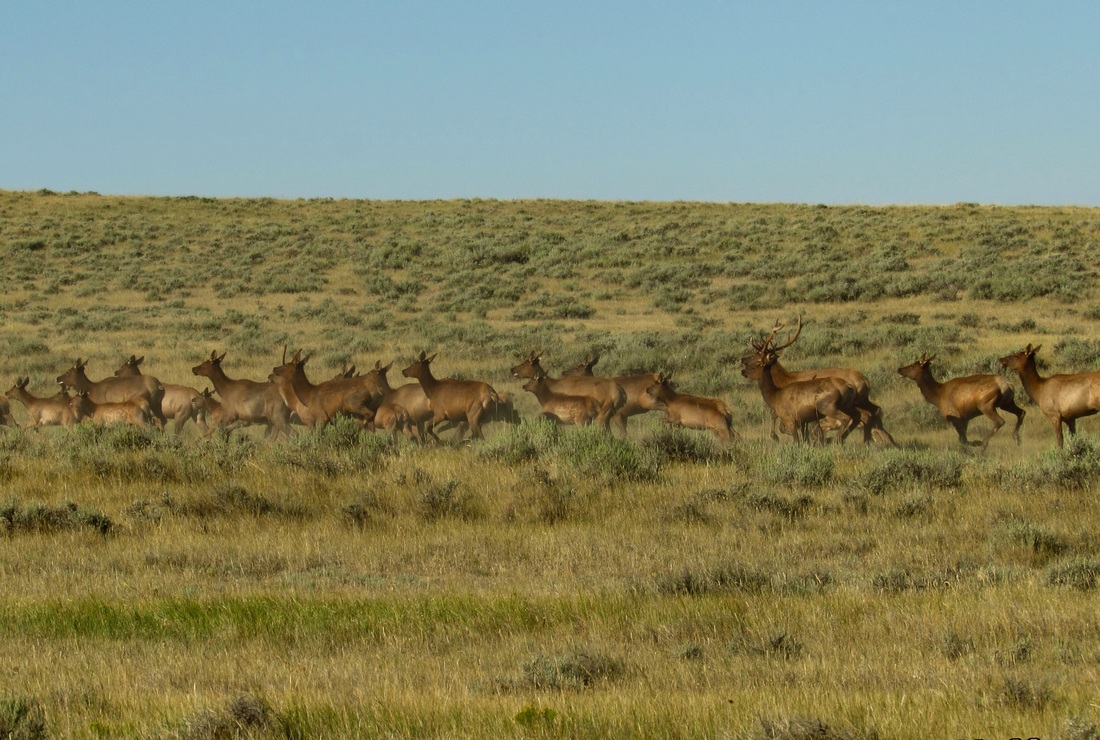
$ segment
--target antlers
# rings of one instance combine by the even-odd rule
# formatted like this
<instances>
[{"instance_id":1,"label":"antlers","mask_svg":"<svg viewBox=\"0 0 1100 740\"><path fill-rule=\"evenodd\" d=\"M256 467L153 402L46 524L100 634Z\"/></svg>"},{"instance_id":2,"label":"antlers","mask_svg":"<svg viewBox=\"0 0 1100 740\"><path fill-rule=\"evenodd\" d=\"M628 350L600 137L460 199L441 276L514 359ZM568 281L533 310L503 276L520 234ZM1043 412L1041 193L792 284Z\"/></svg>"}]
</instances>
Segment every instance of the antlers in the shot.
<instances>
[{"instance_id":1,"label":"antlers","mask_svg":"<svg viewBox=\"0 0 1100 740\"><path fill-rule=\"evenodd\" d=\"M768 352L776 354L789 347L797 340L800 335L803 325L801 314L798 315L798 325L793 337L789 333L786 342L781 345L776 346L774 343L776 335L786 326L777 320L770 333L760 343L753 337L749 337L749 343L753 350L762 355Z\"/></svg>"}]
</instances>

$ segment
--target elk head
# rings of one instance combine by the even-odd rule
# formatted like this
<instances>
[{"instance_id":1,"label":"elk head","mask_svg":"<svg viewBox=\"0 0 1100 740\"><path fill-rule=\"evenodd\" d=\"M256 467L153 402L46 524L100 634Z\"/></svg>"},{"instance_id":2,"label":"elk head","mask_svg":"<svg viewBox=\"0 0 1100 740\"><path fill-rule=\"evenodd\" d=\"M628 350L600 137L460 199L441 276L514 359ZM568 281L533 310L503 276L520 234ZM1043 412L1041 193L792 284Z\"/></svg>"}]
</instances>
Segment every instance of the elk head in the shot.
<instances>
[{"instance_id":1,"label":"elk head","mask_svg":"<svg viewBox=\"0 0 1100 740\"><path fill-rule=\"evenodd\" d=\"M72 368L56 378L56 382L61 385L66 385L71 387L75 387L81 379L87 380L85 372L87 361L83 361L78 357Z\"/></svg>"},{"instance_id":2,"label":"elk head","mask_svg":"<svg viewBox=\"0 0 1100 740\"><path fill-rule=\"evenodd\" d=\"M217 369L220 369L220 365L225 356L224 351L219 357L216 350L211 352L210 357L205 360L199 365L192 368L193 374L197 376L208 376Z\"/></svg>"},{"instance_id":3,"label":"elk head","mask_svg":"<svg viewBox=\"0 0 1100 740\"><path fill-rule=\"evenodd\" d=\"M901 376L916 380L924 374L929 366L935 359L935 355L929 356L923 352L921 357L916 361L906 366L898 368L897 372Z\"/></svg>"},{"instance_id":4,"label":"elk head","mask_svg":"<svg viewBox=\"0 0 1100 740\"><path fill-rule=\"evenodd\" d=\"M1024 349L1006 356L999 359L999 363L1003 367L1019 371L1023 370L1030 364L1034 365L1034 357L1042 345L1038 345L1034 347L1029 343Z\"/></svg>"},{"instance_id":5,"label":"elk head","mask_svg":"<svg viewBox=\"0 0 1100 740\"><path fill-rule=\"evenodd\" d=\"M131 355L113 375L117 377L141 375L139 367L144 361L144 356L138 359L135 355Z\"/></svg>"},{"instance_id":6,"label":"elk head","mask_svg":"<svg viewBox=\"0 0 1100 740\"><path fill-rule=\"evenodd\" d=\"M422 351L417 360L407 367L402 370L402 376L417 379L424 377L431 377L430 363L435 359L436 353L429 357Z\"/></svg>"},{"instance_id":7,"label":"elk head","mask_svg":"<svg viewBox=\"0 0 1100 740\"><path fill-rule=\"evenodd\" d=\"M517 365L511 368L512 375L517 378L535 378L538 374L546 375L540 363L541 357L541 353L531 352L529 356Z\"/></svg>"}]
</instances>

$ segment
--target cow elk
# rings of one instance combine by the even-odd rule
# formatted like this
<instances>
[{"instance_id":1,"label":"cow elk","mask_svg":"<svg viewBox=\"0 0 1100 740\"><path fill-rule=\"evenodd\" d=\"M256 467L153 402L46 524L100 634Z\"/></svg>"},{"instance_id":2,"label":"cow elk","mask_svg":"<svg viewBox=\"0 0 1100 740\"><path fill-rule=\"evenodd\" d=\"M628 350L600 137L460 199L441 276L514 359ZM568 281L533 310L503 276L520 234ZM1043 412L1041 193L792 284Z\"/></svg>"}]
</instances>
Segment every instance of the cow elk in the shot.
<instances>
[{"instance_id":1,"label":"cow elk","mask_svg":"<svg viewBox=\"0 0 1100 740\"><path fill-rule=\"evenodd\" d=\"M192 387L178 384L162 383L164 391L160 406L161 414L166 420L170 419L174 420L173 430L176 435L180 434L185 423L189 420L193 420L205 432L205 421L196 415L197 409L201 408L201 404L196 404L200 392ZM142 375L140 367L145 358L132 355L113 373L117 377L133 377Z\"/></svg>"},{"instance_id":2,"label":"cow elk","mask_svg":"<svg viewBox=\"0 0 1100 740\"><path fill-rule=\"evenodd\" d=\"M1096 414L1100 409L1100 371L1040 377L1037 370L1035 356L1041 347L1028 344L1024 349L999 359L1001 366L1017 372L1028 395L1037 405L1054 427L1057 443L1060 448L1064 446L1062 425L1064 424L1070 433L1076 435L1076 419Z\"/></svg>"},{"instance_id":3,"label":"cow elk","mask_svg":"<svg viewBox=\"0 0 1100 740\"><path fill-rule=\"evenodd\" d=\"M266 426L266 435L271 439L276 439L280 434L291 435L290 420L290 409L283 400L274 383L228 378L221 366L225 353L218 355L216 351L212 351L210 357L191 369L194 375L209 378L221 399L221 417L217 427L223 431L240 421L252 424L262 424Z\"/></svg>"},{"instance_id":4,"label":"cow elk","mask_svg":"<svg viewBox=\"0 0 1100 740\"><path fill-rule=\"evenodd\" d=\"M30 378L18 378L14 386L6 392L6 396L21 403L26 407L29 419L28 426L36 431L45 426L64 426L69 429L75 423L70 405L71 397L65 388L52 397L35 397L26 390Z\"/></svg>"},{"instance_id":5,"label":"cow elk","mask_svg":"<svg viewBox=\"0 0 1100 740\"><path fill-rule=\"evenodd\" d=\"M609 379L615 382L625 393L625 402L614 413L614 420L621 434L626 436L628 419L633 416L649 412L653 409L645 406L642 396L646 389L659 381L660 377L658 373L643 373L638 374L614 376ZM597 354L586 358L583 362L563 372L563 377L593 376L593 368L601 357Z\"/></svg>"},{"instance_id":6,"label":"cow elk","mask_svg":"<svg viewBox=\"0 0 1100 740\"><path fill-rule=\"evenodd\" d=\"M529 356L510 370L515 378L533 379L540 376L548 389L554 393L571 396L586 396L592 398L598 405L598 423L605 430L610 431L610 419L626 404L627 398L624 389L614 380L592 376L569 376L558 378L550 378L541 364L541 354L532 352Z\"/></svg>"},{"instance_id":7,"label":"cow elk","mask_svg":"<svg viewBox=\"0 0 1100 740\"><path fill-rule=\"evenodd\" d=\"M137 398L144 399L150 409L157 427L163 428L166 421L161 411L164 389L159 380L152 376L143 375L131 376L113 376L97 381L90 380L86 374L86 362L78 358L71 369L57 377L57 382L78 392L85 391L92 402L97 404L110 403L121 403Z\"/></svg>"},{"instance_id":8,"label":"cow elk","mask_svg":"<svg viewBox=\"0 0 1100 740\"><path fill-rule=\"evenodd\" d=\"M541 416L552 420L561 425L587 426L599 415L600 405L590 396L569 395L551 390L545 375L539 374L524 383L523 389L533 394L539 402L541 409Z\"/></svg>"},{"instance_id":9,"label":"cow elk","mask_svg":"<svg viewBox=\"0 0 1100 740\"><path fill-rule=\"evenodd\" d=\"M930 366L935 357L923 353L920 359L897 370L898 374L916 382L924 399L938 409L942 417L955 428L961 444L968 446L967 427L970 420L983 415L991 421L993 426L976 445L985 449L991 437L1006 423L996 410L1001 409L1016 416L1016 422L1012 435L1017 445L1020 444L1019 430L1026 412L1015 404L1013 386L1001 376L981 374L950 379L941 383L934 379Z\"/></svg>"},{"instance_id":10,"label":"cow elk","mask_svg":"<svg viewBox=\"0 0 1100 740\"><path fill-rule=\"evenodd\" d=\"M729 444L739 437L732 427L732 411L722 399L685 394L678 392L672 383L670 375L658 374L655 381L646 387L639 397L639 403L648 410L660 410L664 412L664 422L674 426L712 432L723 444Z\"/></svg>"},{"instance_id":11,"label":"cow elk","mask_svg":"<svg viewBox=\"0 0 1100 740\"><path fill-rule=\"evenodd\" d=\"M425 353L421 352L418 359L401 371L404 376L418 380L429 400L433 415L433 424L438 424L444 421L463 422L468 423L472 438L482 438L481 423L483 416L494 406L499 403L499 398L495 390L488 384L480 381L449 379L436 379L432 373L430 365L436 356L427 357ZM464 432L460 427L460 434Z\"/></svg>"},{"instance_id":12,"label":"cow elk","mask_svg":"<svg viewBox=\"0 0 1100 740\"><path fill-rule=\"evenodd\" d=\"M779 347L774 344L776 334L783 329L783 325L777 322L768 336L758 342L754 337L749 340L753 353L742 359L743 364L759 362L760 358L769 353L776 356L771 372L776 386L783 387L791 383L822 378L836 378L848 384L854 391L853 402L857 411L857 423L863 426L865 444L875 440L884 445L895 447L896 443L883 426L881 408L870 399L870 385L863 373L850 368L826 368L789 371L778 362L779 355L799 338L803 326L802 317L799 316L797 330ZM775 437L773 422L773 438Z\"/></svg>"},{"instance_id":13,"label":"cow elk","mask_svg":"<svg viewBox=\"0 0 1100 740\"><path fill-rule=\"evenodd\" d=\"M318 384L311 383L305 373L305 366L311 356L302 357L299 350L290 361L286 361L284 348L284 363L272 369L271 380L276 376L290 383L278 386L281 397L287 402L289 395L296 396L307 412L305 417L298 411L303 422L312 428L323 427L340 415L352 416L366 426L373 418L377 404L372 405L371 401L376 396L381 400L380 394L365 386L360 377L331 379Z\"/></svg>"}]
</instances>

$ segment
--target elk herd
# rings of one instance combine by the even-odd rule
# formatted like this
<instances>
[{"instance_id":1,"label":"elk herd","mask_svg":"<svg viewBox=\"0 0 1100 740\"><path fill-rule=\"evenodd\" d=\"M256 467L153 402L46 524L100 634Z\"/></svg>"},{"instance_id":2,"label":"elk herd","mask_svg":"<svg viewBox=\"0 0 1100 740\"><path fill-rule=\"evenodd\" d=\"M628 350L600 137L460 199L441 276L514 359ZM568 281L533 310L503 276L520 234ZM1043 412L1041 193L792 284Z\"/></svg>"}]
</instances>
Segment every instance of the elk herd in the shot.
<instances>
[{"instance_id":1,"label":"elk herd","mask_svg":"<svg viewBox=\"0 0 1100 740\"><path fill-rule=\"evenodd\" d=\"M284 348L282 360L265 380L231 379L221 367L226 355L212 351L191 373L208 380L213 390L166 383L141 372L142 358L131 355L112 376L92 381L81 358L56 379L61 391L50 397L36 397L26 390L30 379L21 376L0 400L0 424L17 427L8 399L26 406L27 428L74 425L89 419L96 423L163 427L172 419L176 435L190 419L205 434L225 434L247 425L263 425L269 439L294 434L294 424L319 429L341 415L352 418L363 427L420 442L441 441L437 433L453 427L458 442L467 434L480 439L487 422L519 423L512 396L482 381L437 378L431 367L435 357L423 352L400 372L412 381L393 387L387 377L393 363L358 374L353 367L315 384L305 370L310 357L298 351L288 359ZM658 410L666 424L709 432L725 445L738 439L730 407L721 399L680 392L665 372L603 377L593 373L598 354L552 378L542 364L541 354L533 352L510 370L538 402L541 416L562 425L596 425L610 433L612 423L625 436L629 417ZM883 424L881 408L871 400L870 384L861 372L848 368L789 370L780 363L781 354L802 335L801 316L796 329L781 341L782 323L748 341L749 353L741 358L741 375L757 384L763 401L773 414L771 437L778 440L777 431L801 443L841 442L861 427L864 443L897 446ZM930 369L935 357L926 355L896 371L916 383L921 394L956 431L960 443L984 448L1005 422L999 410L1017 417L1011 434L1018 445L1025 412L1016 402L1012 384L999 375L974 375L937 382ZM1100 412L1100 371L1040 377L1034 357L1040 348L1030 346L1000 359L1000 366L1017 372L1026 393L1053 425L1058 445L1063 446L1063 425L1074 434L1076 419ZM969 421L984 415L993 426L973 443L966 436Z\"/></svg>"}]
</instances>

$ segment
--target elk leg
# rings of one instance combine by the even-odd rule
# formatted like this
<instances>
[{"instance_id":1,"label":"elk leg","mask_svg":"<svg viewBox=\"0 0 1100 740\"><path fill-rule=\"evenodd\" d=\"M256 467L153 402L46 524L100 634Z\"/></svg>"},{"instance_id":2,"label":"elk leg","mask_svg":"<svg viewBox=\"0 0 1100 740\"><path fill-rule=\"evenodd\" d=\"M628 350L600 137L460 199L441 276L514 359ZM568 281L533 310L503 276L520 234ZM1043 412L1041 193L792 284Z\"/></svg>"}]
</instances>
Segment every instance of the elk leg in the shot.
<instances>
[{"instance_id":1,"label":"elk leg","mask_svg":"<svg viewBox=\"0 0 1100 740\"><path fill-rule=\"evenodd\" d=\"M1058 447L1063 449L1064 443L1062 425L1063 420L1060 416L1056 416L1050 419L1054 427Z\"/></svg>"},{"instance_id":2,"label":"elk leg","mask_svg":"<svg viewBox=\"0 0 1100 740\"><path fill-rule=\"evenodd\" d=\"M1013 438L1018 447L1021 443L1019 432L1021 426L1026 412L1016 404L1012 398L1002 401L998 407L1016 416L1016 423L1012 432Z\"/></svg>"},{"instance_id":3,"label":"elk leg","mask_svg":"<svg viewBox=\"0 0 1100 740\"><path fill-rule=\"evenodd\" d=\"M954 428L958 435L960 444L964 446L969 446L969 441L967 437L968 420L957 417L948 417L948 421Z\"/></svg>"}]
</instances>

